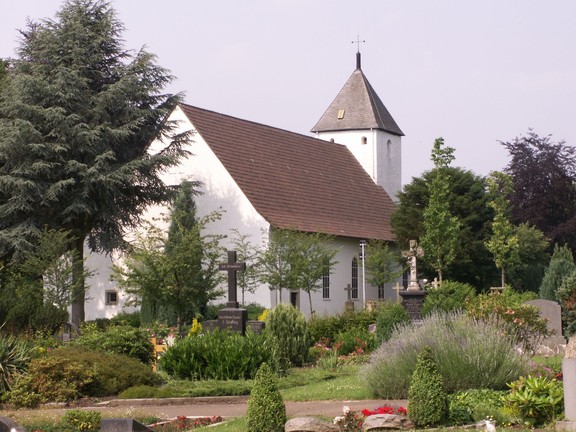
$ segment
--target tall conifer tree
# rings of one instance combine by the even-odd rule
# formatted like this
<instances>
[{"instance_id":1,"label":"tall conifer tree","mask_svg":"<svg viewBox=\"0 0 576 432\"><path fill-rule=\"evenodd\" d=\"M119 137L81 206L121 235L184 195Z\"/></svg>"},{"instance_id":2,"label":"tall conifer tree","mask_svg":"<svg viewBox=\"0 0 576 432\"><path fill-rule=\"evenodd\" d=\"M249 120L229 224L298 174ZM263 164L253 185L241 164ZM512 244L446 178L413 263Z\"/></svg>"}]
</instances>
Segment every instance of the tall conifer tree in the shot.
<instances>
[{"instance_id":1,"label":"tall conifer tree","mask_svg":"<svg viewBox=\"0 0 576 432\"><path fill-rule=\"evenodd\" d=\"M76 252L74 278L83 279L83 252L86 242L92 251L110 251L123 246L124 230L139 225L141 212L149 205L166 203L175 192L163 184L158 175L177 162L188 136L172 134L174 125L164 120L176 105L180 96L162 93L173 77L154 62L156 57L142 49L134 53L124 49L122 38L123 27L109 3L97 0L68 0L53 20L30 22L23 31L19 52L0 100L0 254L15 260L21 259L45 226L69 231L74 239L68 247ZM85 286L82 280L72 297L72 322L77 325L84 319ZM149 145L157 137L169 144L160 152L149 153Z\"/></svg>"}]
</instances>

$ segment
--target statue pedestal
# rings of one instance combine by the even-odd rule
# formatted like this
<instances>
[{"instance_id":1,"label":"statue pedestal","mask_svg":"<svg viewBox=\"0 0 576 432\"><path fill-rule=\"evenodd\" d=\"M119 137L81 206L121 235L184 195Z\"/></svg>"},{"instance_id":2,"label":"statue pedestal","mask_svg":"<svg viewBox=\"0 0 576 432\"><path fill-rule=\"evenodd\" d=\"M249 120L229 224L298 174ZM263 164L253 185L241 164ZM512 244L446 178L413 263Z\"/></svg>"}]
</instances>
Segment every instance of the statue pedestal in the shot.
<instances>
[{"instance_id":1,"label":"statue pedestal","mask_svg":"<svg viewBox=\"0 0 576 432\"><path fill-rule=\"evenodd\" d=\"M223 308L218 313L218 324L221 329L227 329L232 331L237 332L243 335L245 334L247 318L248 318L248 313L246 309L234 308Z\"/></svg>"},{"instance_id":2,"label":"statue pedestal","mask_svg":"<svg viewBox=\"0 0 576 432\"><path fill-rule=\"evenodd\" d=\"M419 321L422 317L421 312L424 299L427 293L423 290L408 290L400 291L399 294L403 300L402 304L408 313L412 321Z\"/></svg>"}]
</instances>

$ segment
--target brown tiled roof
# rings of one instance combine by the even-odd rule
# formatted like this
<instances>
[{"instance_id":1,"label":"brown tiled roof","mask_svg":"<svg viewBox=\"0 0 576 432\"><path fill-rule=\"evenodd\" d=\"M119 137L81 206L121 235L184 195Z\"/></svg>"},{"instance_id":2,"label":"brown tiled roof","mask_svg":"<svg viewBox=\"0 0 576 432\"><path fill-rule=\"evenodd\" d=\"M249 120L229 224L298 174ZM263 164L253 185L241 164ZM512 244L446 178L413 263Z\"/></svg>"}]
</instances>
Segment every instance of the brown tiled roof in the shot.
<instances>
[{"instance_id":1,"label":"brown tiled roof","mask_svg":"<svg viewBox=\"0 0 576 432\"><path fill-rule=\"evenodd\" d=\"M221 162L260 215L274 227L295 229L307 232L317 232L346 237L387 240L394 240L389 221L395 205L383 188L375 184L356 159L345 146L329 142L187 105L181 104L181 108L194 127Z\"/></svg>"},{"instance_id":2,"label":"brown tiled roof","mask_svg":"<svg viewBox=\"0 0 576 432\"><path fill-rule=\"evenodd\" d=\"M352 74L339 93L320 119L312 129L312 132L322 132L346 130L373 129L379 129L400 136L405 136L363 73L361 68L357 68Z\"/></svg>"}]
</instances>

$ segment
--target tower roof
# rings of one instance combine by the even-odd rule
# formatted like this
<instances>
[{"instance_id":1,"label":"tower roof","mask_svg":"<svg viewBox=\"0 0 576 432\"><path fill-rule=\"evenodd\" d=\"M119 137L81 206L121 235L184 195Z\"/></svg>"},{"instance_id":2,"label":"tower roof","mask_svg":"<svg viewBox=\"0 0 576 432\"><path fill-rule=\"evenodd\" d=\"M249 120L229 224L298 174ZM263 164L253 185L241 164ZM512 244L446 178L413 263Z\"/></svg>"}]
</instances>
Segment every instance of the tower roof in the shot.
<instances>
[{"instance_id":1,"label":"tower roof","mask_svg":"<svg viewBox=\"0 0 576 432\"><path fill-rule=\"evenodd\" d=\"M399 136L405 136L375 91L362 71L360 61L360 53L357 53L357 67L331 104L320 119L312 129L311 132L322 132L348 130L377 129Z\"/></svg>"}]
</instances>

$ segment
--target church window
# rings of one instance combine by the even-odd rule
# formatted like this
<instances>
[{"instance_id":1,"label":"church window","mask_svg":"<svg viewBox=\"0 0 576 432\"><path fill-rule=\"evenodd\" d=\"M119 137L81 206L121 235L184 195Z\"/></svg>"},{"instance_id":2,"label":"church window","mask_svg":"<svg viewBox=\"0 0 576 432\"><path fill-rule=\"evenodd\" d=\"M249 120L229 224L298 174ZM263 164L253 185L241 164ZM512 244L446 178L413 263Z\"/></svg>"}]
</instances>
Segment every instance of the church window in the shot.
<instances>
[{"instance_id":1,"label":"church window","mask_svg":"<svg viewBox=\"0 0 576 432\"><path fill-rule=\"evenodd\" d=\"M325 299L329 299L330 297L330 273L329 262L325 260L324 266L325 264L325 271L322 277L322 298Z\"/></svg>"},{"instance_id":2,"label":"church window","mask_svg":"<svg viewBox=\"0 0 576 432\"><path fill-rule=\"evenodd\" d=\"M338 119L343 119L345 115L345 110L341 109L338 112Z\"/></svg>"},{"instance_id":3,"label":"church window","mask_svg":"<svg viewBox=\"0 0 576 432\"><path fill-rule=\"evenodd\" d=\"M330 142L334 143L332 142L335 142L334 138L332 138L331 137Z\"/></svg>"},{"instance_id":4,"label":"church window","mask_svg":"<svg viewBox=\"0 0 576 432\"><path fill-rule=\"evenodd\" d=\"M358 298L358 262L356 258L353 258L352 263L352 268L351 289L351 298L357 300Z\"/></svg>"},{"instance_id":5,"label":"church window","mask_svg":"<svg viewBox=\"0 0 576 432\"><path fill-rule=\"evenodd\" d=\"M361 143L363 144L367 144L367 137L365 136L364 135L361 139Z\"/></svg>"},{"instance_id":6,"label":"church window","mask_svg":"<svg viewBox=\"0 0 576 432\"><path fill-rule=\"evenodd\" d=\"M118 302L118 295L117 291L106 291L105 294L105 304L108 305L116 305Z\"/></svg>"}]
</instances>

